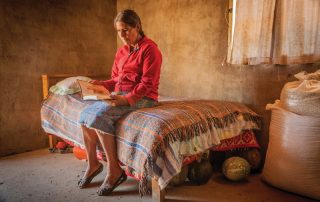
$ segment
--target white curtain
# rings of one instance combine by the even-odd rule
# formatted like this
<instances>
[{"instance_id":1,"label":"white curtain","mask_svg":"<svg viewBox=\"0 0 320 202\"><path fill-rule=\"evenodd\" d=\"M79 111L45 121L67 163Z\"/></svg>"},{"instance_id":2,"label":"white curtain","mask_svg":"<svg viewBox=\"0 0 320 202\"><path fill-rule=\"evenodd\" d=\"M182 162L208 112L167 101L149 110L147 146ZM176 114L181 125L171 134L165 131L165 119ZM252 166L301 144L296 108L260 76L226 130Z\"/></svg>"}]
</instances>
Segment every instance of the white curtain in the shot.
<instances>
[{"instance_id":1,"label":"white curtain","mask_svg":"<svg viewBox=\"0 0 320 202\"><path fill-rule=\"evenodd\" d=\"M237 0L236 3L234 1L233 10L233 16L234 14L233 23L233 32L231 38L231 44L229 44L228 58L228 62L234 64L246 64L253 65L263 63L270 63L271 59L270 57L272 41L272 33L274 13L275 1L277 0Z\"/></svg>"},{"instance_id":2,"label":"white curtain","mask_svg":"<svg viewBox=\"0 0 320 202\"><path fill-rule=\"evenodd\" d=\"M230 41L227 62L233 64L243 64L254 65L266 63L269 64L296 64L320 62L320 21L319 16L320 0L237 0L234 6L234 10L233 30L232 37Z\"/></svg>"},{"instance_id":3,"label":"white curtain","mask_svg":"<svg viewBox=\"0 0 320 202\"><path fill-rule=\"evenodd\" d=\"M294 64L311 63L320 61L320 0L278 0L276 8L274 43L273 54L273 63L278 64Z\"/></svg>"}]
</instances>

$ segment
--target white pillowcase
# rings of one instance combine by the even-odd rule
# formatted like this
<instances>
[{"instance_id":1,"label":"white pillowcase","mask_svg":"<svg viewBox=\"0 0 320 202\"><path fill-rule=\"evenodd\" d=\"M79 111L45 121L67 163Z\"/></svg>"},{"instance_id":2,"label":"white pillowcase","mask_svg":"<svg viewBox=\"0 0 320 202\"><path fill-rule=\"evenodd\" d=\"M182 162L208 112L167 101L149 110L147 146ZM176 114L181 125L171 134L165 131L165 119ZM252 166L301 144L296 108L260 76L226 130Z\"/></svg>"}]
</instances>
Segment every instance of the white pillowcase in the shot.
<instances>
[{"instance_id":1,"label":"white pillowcase","mask_svg":"<svg viewBox=\"0 0 320 202\"><path fill-rule=\"evenodd\" d=\"M77 82L77 80L89 81L92 80L91 78L83 76L77 76L75 77L70 77L63 80L57 83L54 86L50 87L49 91L55 94L62 95L74 94L75 93L80 92L80 88Z\"/></svg>"}]
</instances>

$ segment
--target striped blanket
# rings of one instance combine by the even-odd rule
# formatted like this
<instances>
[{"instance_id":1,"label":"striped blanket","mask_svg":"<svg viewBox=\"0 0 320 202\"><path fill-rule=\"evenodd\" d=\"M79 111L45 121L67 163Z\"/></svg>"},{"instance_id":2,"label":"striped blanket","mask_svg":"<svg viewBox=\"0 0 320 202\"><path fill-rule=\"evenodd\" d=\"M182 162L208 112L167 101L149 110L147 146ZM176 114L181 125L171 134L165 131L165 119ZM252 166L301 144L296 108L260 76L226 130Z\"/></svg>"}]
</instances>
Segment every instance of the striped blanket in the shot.
<instances>
[{"instance_id":1,"label":"striped blanket","mask_svg":"<svg viewBox=\"0 0 320 202\"><path fill-rule=\"evenodd\" d=\"M154 177L162 189L166 187L172 177L179 173L181 169L183 161L183 156L201 153L215 145L219 145L221 141L227 139L237 136L242 130L259 129L260 125L260 117L254 112L244 105L237 103L208 100L186 100L182 101L173 101L161 102L158 106L151 108L144 108L131 112L123 117L117 122L116 129L116 134L118 154L118 158L127 168L132 174L140 179L140 189L141 193L146 193L147 189L146 182L148 176ZM82 132L79 122L80 114L87 106L95 103L97 101L83 101L78 94L65 96L55 95L50 95L47 100L42 104L41 113L42 126L45 132L56 135L72 142L76 145L83 147Z\"/></svg>"}]
</instances>

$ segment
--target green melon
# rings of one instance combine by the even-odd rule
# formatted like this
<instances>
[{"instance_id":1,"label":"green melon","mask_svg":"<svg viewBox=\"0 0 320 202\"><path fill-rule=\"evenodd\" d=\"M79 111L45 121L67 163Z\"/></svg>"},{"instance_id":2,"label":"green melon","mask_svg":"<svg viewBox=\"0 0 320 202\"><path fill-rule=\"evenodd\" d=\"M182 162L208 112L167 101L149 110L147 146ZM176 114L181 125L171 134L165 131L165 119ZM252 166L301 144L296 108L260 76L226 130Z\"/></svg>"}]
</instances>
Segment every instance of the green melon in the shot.
<instances>
[{"instance_id":1,"label":"green melon","mask_svg":"<svg viewBox=\"0 0 320 202\"><path fill-rule=\"evenodd\" d=\"M182 185L185 181L187 177L188 173L188 166L184 166L183 168L182 166L181 172L172 178L169 184L173 186L178 186Z\"/></svg>"},{"instance_id":2,"label":"green melon","mask_svg":"<svg viewBox=\"0 0 320 202\"><path fill-rule=\"evenodd\" d=\"M212 176L213 168L209 160L203 160L200 162L196 162L192 163L189 167L188 177L191 182L201 185L207 183L211 177Z\"/></svg>"},{"instance_id":3,"label":"green melon","mask_svg":"<svg viewBox=\"0 0 320 202\"><path fill-rule=\"evenodd\" d=\"M239 181L244 179L248 177L250 173L250 165L246 160L246 159L239 157L231 157L224 161L222 171L226 178L232 181Z\"/></svg>"}]
</instances>

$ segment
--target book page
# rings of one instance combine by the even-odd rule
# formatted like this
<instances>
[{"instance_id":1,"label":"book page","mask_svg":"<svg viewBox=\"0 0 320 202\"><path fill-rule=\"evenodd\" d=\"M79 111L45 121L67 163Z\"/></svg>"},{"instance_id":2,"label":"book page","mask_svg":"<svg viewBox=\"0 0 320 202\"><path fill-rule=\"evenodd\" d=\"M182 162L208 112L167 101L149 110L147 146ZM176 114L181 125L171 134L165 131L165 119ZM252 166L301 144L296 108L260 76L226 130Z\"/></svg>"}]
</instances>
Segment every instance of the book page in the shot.
<instances>
[{"instance_id":1,"label":"book page","mask_svg":"<svg viewBox=\"0 0 320 202\"><path fill-rule=\"evenodd\" d=\"M86 81L78 80L77 80L80 87L83 100L98 100L113 99L110 97L110 93L104 86L98 85L93 84Z\"/></svg>"}]
</instances>

